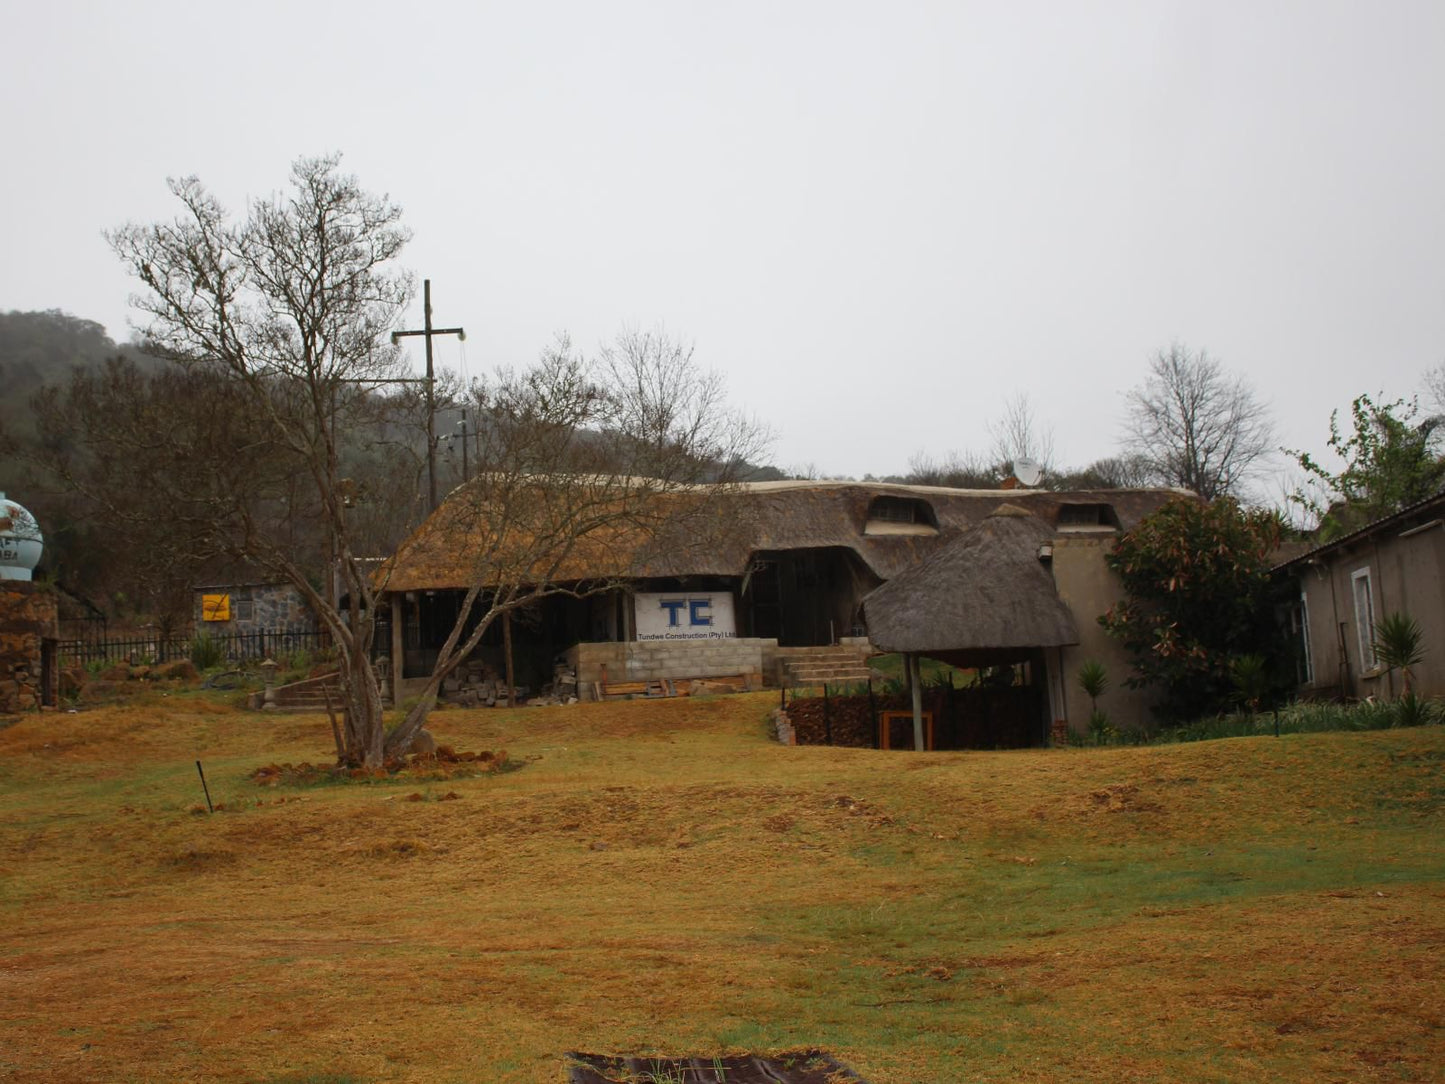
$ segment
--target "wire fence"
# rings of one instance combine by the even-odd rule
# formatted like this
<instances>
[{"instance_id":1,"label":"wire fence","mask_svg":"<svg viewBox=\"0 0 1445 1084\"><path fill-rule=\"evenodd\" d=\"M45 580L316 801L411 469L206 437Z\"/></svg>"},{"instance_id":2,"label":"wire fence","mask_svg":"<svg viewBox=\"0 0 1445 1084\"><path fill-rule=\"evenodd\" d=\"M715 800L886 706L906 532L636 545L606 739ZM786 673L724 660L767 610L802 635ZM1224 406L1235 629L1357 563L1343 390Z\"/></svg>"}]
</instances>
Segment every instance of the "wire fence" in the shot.
<instances>
[{"instance_id":1,"label":"wire fence","mask_svg":"<svg viewBox=\"0 0 1445 1084\"><path fill-rule=\"evenodd\" d=\"M83 665L106 662L161 663L190 657L196 640L190 637L141 637L121 639L111 638L63 640L57 643L57 652L62 665ZM296 629L279 629L207 635L227 662L240 662L289 655L302 651L315 652L329 646L328 638L318 630Z\"/></svg>"}]
</instances>

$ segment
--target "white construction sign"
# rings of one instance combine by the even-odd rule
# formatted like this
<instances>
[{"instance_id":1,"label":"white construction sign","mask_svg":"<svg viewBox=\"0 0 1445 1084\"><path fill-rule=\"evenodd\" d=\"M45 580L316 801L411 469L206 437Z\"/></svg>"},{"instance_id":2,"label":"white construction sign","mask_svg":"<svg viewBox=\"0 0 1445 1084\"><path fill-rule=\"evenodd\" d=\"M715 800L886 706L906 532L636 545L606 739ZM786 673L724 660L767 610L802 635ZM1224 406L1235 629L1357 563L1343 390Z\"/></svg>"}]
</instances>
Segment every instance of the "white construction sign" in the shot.
<instances>
[{"instance_id":1,"label":"white construction sign","mask_svg":"<svg viewBox=\"0 0 1445 1084\"><path fill-rule=\"evenodd\" d=\"M731 639L737 637L732 593L727 591L705 592L639 593L635 595L635 626L637 641L654 641Z\"/></svg>"}]
</instances>

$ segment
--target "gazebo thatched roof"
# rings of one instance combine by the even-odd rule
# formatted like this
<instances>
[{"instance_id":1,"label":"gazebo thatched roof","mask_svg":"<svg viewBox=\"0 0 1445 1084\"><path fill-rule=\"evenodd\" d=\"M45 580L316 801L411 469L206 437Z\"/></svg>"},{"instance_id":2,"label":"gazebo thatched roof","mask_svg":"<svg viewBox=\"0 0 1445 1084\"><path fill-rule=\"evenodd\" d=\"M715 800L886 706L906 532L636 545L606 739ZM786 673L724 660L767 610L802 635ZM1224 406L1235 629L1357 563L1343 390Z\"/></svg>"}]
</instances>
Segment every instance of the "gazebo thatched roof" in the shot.
<instances>
[{"instance_id":1,"label":"gazebo thatched roof","mask_svg":"<svg viewBox=\"0 0 1445 1084\"><path fill-rule=\"evenodd\" d=\"M1058 596L1050 569L1039 559L1040 546L1054 537L1052 526L1020 505L1005 503L961 537L869 594L862 604L871 642L882 650L925 654L1017 650L1079 643L1072 614Z\"/></svg>"}]
</instances>

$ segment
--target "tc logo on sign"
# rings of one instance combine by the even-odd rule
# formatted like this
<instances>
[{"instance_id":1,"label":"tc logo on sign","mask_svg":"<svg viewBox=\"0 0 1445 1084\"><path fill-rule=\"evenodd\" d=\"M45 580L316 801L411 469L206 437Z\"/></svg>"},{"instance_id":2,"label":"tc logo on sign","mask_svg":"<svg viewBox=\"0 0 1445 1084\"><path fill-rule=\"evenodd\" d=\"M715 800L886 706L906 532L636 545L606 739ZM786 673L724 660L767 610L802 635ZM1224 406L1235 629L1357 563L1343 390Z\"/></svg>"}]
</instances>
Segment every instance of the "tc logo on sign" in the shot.
<instances>
[{"instance_id":1,"label":"tc logo on sign","mask_svg":"<svg viewBox=\"0 0 1445 1084\"><path fill-rule=\"evenodd\" d=\"M663 599L659 601L659 607L667 612L669 628L677 628L682 626L681 616L685 611L687 618L687 625L691 627L708 627L713 625L713 618L711 612L712 598L700 598L698 599Z\"/></svg>"}]
</instances>

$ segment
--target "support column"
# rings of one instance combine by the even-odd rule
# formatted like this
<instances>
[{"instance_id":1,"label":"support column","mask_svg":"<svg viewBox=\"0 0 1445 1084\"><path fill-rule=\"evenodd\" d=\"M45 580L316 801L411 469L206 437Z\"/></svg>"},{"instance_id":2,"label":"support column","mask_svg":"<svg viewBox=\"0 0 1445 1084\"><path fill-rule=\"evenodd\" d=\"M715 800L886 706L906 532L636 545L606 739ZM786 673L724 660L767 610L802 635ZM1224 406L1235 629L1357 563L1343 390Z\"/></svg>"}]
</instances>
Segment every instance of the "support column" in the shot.
<instances>
[{"instance_id":1,"label":"support column","mask_svg":"<svg viewBox=\"0 0 1445 1084\"><path fill-rule=\"evenodd\" d=\"M908 654L906 658L909 674L911 689L914 737L914 747L916 751L924 751L925 743L922 715L921 672L919 657L915 654Z\"/></svg>"},{"instance_id":2,"label":"support column","mask_svg":"<svg viewBox=\"0 0 1445 1084\"><path fill-rule=\"evenodd\" d=\"M1045 668L1047 673L1050 706L1051 732L1046 737L1052 737L1052 729L1062 722L1066 727L1068 723L1067 689L1065 684L1064 647L1056 647L1054 653L1054 662L1050 666L1046 661Z\"/></svg>"},{"instance_id":3,"label":"support column","mask_svg":"<svg viewBox=\"0 0 1445 1084\"><path fill-rule=\"evenodd\" d=\"M404 597L398 593L390 593L391 621L391 671L393 708L399 708L402 702L401 694L404 665Z\"/></svg>"}]
</instances>

